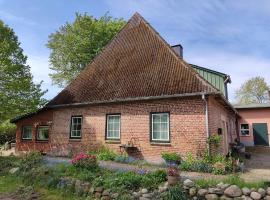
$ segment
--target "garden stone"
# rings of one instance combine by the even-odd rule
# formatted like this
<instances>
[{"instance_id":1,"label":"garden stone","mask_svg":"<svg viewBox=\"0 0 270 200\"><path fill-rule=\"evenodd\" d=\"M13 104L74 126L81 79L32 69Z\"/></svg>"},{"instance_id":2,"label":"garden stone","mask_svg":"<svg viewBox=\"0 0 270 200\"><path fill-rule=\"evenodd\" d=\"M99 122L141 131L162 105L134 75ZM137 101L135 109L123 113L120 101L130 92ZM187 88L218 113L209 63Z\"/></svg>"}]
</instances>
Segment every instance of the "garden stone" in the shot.
<instances>
[{"instance_id":1,"label":"garden stone","mask_svg":"<svg viewBox=\"0 0 270 200\"><path fill-rule=\"evenodd\" d=\"M209 188L208 191L209 194L217 194L222 195L224 192L224 190L219 188Z\"/></svg>"},{"instance_id":2,"label":"garden stone","mask_svg":"<svg viewBox=\"0 0 270 200\"><path fill-rule=\"evenodd\" d=\"M143 194L142 197L147 198L151 198L153 196L149 193L145 193L147 194Z\"/></svg>"},{"instance_id":3,"label":"garden stone","mask_svg":"<svg viewBox=\"0 0 270 200\"><path fill-rule=\"evenodd\" d=\"M243 195L242 198L244 200L251 200L253 199L248 196Z\"/></svg>"},{"instance_id":4,"label":"garden stone","mask_svg":"<svg viewBox=\"0 0 270 200\"><path fill-rule=\"evenodd\" d=\"M102 193L104 189L103 187L96 187L95 190L95 192Z\"/></svg>"},{"instance_id":5,"label":"garden stone","mask_svg":"<svg viewBox=\"0 0 270 200\"><path fill-rule=\"evenodd\" d=\"M249 189L252 191L250 192L256 192L256 189L254 188Z\"/></svg>"},{"instance_id":6,"label":"garden stone","mask_svg":"<svg viewBox=\"0 0 270 200\"><path fill-rule=\"evenodd\" d=\"M169 183L167 182L165 182L164 187L168 187L167 188L169 187Z\"/></svg>"},{"instance_id":7,"label":"garden stone","mask_svg":"<svg viewBox=\"0 0 270 200\"><path fill-rule=\"evenodd\" d=\"M102 194L100 192L96 192L94 196L96 196L94 197L98 199L101 198Z\"/></svg>"},{"instance_id":8,"label":"garden stone","mask_svg":"<svg viewBox=\"0 0 270 200\"><path fill-rule=\"evenodd\" d=\"M148 193L148 190L145 188L144 187L141 191L143 195L144 194Z\"/></svg>"},{"instance_id":9,"label":"garden stone","mask_svg":"<svg viewBox=\"0 0 270 200\"><path fill-rule=\"evenodd\" d=\"M224 192L225 195L229 197L238 197L242 195L242 191L239 187L235 185L231 185L231 186L227 188Z\"/></svg>"},{"instance_id":10,"label":"garden stone","mask_svg":"<svg viewBox=\"0 0 270 200\"><path fill-rule=\"evenodd\" d=\"M110 194L110 189L106 189L108 190L104 190L102 194L102 196L109 196Z\"/></svg>"},{"instance_id":11,"label":"garden stone","mask_svg":"<svg viewBox=\"0 0 270 200\"><path fill-rule=\"evenodd\" d=\"M118 193L113 193L111 196L111 198L116 199L120 196L119 195Z\"/></svg>"},{"instance_id":12,"label":"garden stone","mask_svg":"<svg viewBox=\"0 0 270 200\"><path fill-rule=\"evenodd\" d=\"M266 191L267 195L270 195L270 187L268 187Z\"/></svg>"},{"instance_id":13,"label":"garden stone","mask_svg":"<svg viewBox=\"0 0 270 200\"><path fill-rule=\"evenodd\" d=\"M208 194L205 196L206 200L218 200L218 195L214 194Z\"/></svg>"},{"instance_id":14,"label":"garden stone","mask_svg":"<svg viewBox=\"0 0 270 200\"><path fill-rule=\"evenodd\" d=\"M233 200L233 198L228 197L224 195L220 197L220 200Z\"/></svg>"},{"instance_id":15,"label":"garden stone","mask_svg":"<svg viewBox=\"0 0 270 200\"><path fill-rule=\"evenodd\" d=\"M264 200L270 200L270 196L266 196L265 195Z\"/></svg>"},{"instance_id":16,"label":"garden stone","mask_svg":"<svg viewBox=\"0 0 270 200\"><path fill-rule=\"evenodd\" d=\"M136 198L138 198L142 195L138 192L133 192L132 195Z\"/></svg>"},{"instance_id":17,"label":"garden stone","mask_svg":"<svg viewBox=\"0 0 270 200\"><path fill-rule=\"evenodd\" d=\"M198 197L194 196L193 199L194 200L198 200Z\"/></svg>"},{"instance_id":18,"label":"garden stone","mask_svg":"<svg viewBox=\"0 0 270 200\"><path fill-rule=\"evenodd\" d=\"M16 167L9 170L10 175L11 174L15 174L19 169L19 167Z\"/></svg>"},{"instance_id":19,"label":"garden stone","mask_svg":"<svg viewBox=\"0 0 270 200\"><path fill-rule=\"evenodd\" d=\"M255 200L258 200L262 198L262 195L260 193L256 192L251 192L250 197Z\"/></svg>"},{"instance_id":20,"label":"garden stone","mask_svg":"<svg viewBox=\"0 0 270 200\"><path fill-rule=\"evenodd\" d=\"M242 189L242 193L245 195L250 195L251 192L249 188L245 187L243 188Z\"/></svg>"},{"instance_id":21,"label":"garden stone","mask_svg":"<svg viewBox=\"0 0 270 200\"><path fill-rule=\"evenodd\" d=\"M140 197L139 200L149 200L149 198L144 197Z\"/></svg>"},{"instance_id":22,"label":"garden stone","mask_svg":"<svg viewBox=\"0 0 270 200\"><path fill-rule=\"evenodd\" d=\"M204 197L207 193L208 195L208 190L204 189L199 189L197 194L198 194L199 197Z\"/></svg>"},{"instance_id":23,"label":"garden stone","mask_svg":"<svg viewBox=\"0 0 270 200\"><path fill-rule=\"evenodd\" d=\"M219 188L222 189L223 189L223 191L229 187L231 185L229 184L224 184Z\"/></svg>"},{"instance_id":24,"label":"garden stone","mask_svg":"<svg viewBox=\"0 0 270 200\"><path fill-rule=\"evenodd\" d=\"M191 188L189 190L189 195L192 197L196 195L197 191L195 187Z\"/></svg>"},{"instance_id":25,"label":"garden stone","mask_svg":"<svg viewBox=\"0 0 270 200\"><path fill-rule=\"evenodd\" d=\"M110 200L110 197L108 196L103 196L102 195L101 200Z\"/></svg>"},{"instance_id":26,"label":"garden stone","mask_svg":"<svg viewBox=\"0 0 270 200\"><path fill-rule=\"evenodd\" d=\"M159 188L158 192L162 193L168 190L168 188L166 187L159 187Z\"/></svg>"},{"instance_id":27,"label":"garden stone","mask_svg":"<svg viewBox=\"0 0 270 200\"><path fill-rule=\"evenodd\" d=\"M263 188L259 188L258 190L258 194L259 192L262 196L263 198L266 194L266 192Z\"/></svg>"},{"instance_id":28,"label":"garden stone","mask_svg":"<svg viewBox=\"0 0 270 200\"><path fill-rule=\"evenodd\" d=\"M196 186L195 185L195 183L189 179L186 179L183 184L185 184L183 185L189 188Z\"/></svg>"}]
</instances>

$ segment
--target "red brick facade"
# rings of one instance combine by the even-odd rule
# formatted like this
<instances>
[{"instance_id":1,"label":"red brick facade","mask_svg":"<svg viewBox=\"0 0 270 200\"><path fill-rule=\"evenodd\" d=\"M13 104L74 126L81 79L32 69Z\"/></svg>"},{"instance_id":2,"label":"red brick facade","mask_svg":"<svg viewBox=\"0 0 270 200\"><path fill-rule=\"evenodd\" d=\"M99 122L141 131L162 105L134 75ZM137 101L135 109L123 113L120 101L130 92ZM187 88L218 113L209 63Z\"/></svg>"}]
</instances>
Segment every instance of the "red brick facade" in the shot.
<instances>
[{"instance_id":1,"label":"red brick facade","mask_svg":"<svg viewBox=\"0 0 270 200\"><path fill-rule=\"evenodd\" d=\"M205 104L201 96L184 98L136 102L79 107L72 107L60 108L38 114L30 118L22 120L17 123L17 150L22 151L26 151L31 149L43 151L53 155L66 156L75 152L93 150L97 149L103 145L107 146L112 149L119 152L119 148L120 144L126 144L131 140L137 148L133 152L129 152L132 156L136 156L152 162L161 162L161 153L165 151L177 152L183 155L190 152L196 155L202 154L206 147L206 129ZM151 112L170 112L170 143L154 143L150 142L150 116ZM33 125L34 127L38 124L48 124L48 121L52 121L50 128L49 142L36 142L34 136L33 141L21 141L21 135L22 125ZM121 113L121 137L119 142L105 141L106 114L112 114L115 113ZM221 116L223 115L229 119L233 119L229 112L215 101L210 99L209 104L209 126L211 134L216 134L217 130L221 125ZM70 130L71 116L83 115L82 138L78 140L70 139ZM33 135L36 135L36 128L34 128Z\"/></svg>"}]
</instances>

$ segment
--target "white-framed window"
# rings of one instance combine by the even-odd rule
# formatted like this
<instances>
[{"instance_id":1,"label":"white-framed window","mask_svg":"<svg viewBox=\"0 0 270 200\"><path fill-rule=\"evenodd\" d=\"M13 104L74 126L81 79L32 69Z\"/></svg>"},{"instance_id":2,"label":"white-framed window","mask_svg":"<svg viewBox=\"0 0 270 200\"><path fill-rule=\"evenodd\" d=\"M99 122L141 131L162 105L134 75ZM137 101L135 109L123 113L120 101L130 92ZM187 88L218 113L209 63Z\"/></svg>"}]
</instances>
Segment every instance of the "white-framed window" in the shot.
<instances>
[{"instance_id":1,"label":"white-framed window","mask_svg":"<svg viewBox=\"0 0 270 200\"><path fill-rule=\"evenodd\" d=\"M241 124L240 127L240 131L242 136L248 136L249 134L249 124Z\"/></svg>"},{"instance_id":2,"label":"white-framed window","mask_svg":"<svg viewBox=\"0 0 270 200\"><path fill-rule=\"evenodd\" d=\"M49 126L38 126L37 133L37 140L45 141L49 139Z\"/></svg>"},{"instance_id":3,"label":"white-framed window","mask_svg":"<svg viewBox=\"0 0 270 200\"><path fill-rule=\"evenodd\" d=\"M71 119L71 125L70 134L70 138L76 138L74 139L78 138L77 139L81 138L82 134L82 116L72 116Z\"/></svg>"},{"instance_id":4,"label":"white-framed window","mask_svg":"<svg viewBox=\"0 0 270 200\"><path fill-rule=\"evenodd\" d=\"M23 126L22 133L22 139L25 140L31 140L32 138L32 126Z\"/></svg>"},{"instance_id":5,"label":"white-framed window","mask_svg":"<svg viewBox=\"0 0 270 200\"><path fill-rule=\"evenodd\" d=\"M121 119L121 115L119 114L110 114L108 115L107 116L107 120L106 118L107 123L106 128L106 139L112 139L119 140L120 138Z\"/></svg>"},{"instance_id":6,"label":"white-framed window","mask_svg":"<svg viewBox=\"0 0 270 200\"><path fill-rule=\"evenodd\" d=\"M170 140L169 130L170 124L169 113L165 112L167 113L151 113L151 141L157 141L169 142Z\"/></svg>"}]
</instances>

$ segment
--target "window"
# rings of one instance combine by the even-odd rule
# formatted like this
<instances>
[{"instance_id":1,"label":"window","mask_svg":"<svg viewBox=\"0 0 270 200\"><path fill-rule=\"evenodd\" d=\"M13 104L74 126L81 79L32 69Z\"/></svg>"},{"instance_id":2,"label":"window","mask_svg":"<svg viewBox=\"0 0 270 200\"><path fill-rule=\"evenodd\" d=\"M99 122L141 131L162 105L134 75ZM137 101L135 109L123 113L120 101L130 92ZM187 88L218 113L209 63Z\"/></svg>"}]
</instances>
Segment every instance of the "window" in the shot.
<instances>
[{"instance_id":1,"label":"window","mask_svg":"<svg viewBox=\"0 0 270 200\"><path fill-rule=\"evenodd\" d=\"M107 126L106 135L106 139L114 139L119 140L120 138L120 124L121 116L118 114L113 114L111 115L107 115Z\"/></svg>"},{"instance_id":2,"label":"window","mask_svg":"<svg viewBox=\"0 0 270 200\"><path fill-rule=\"evenodd\" d=\"M49 127L47 126L39 126L37 132L37 140L45 141L49 139Z\"/></svg>"},{"instance_id":3,"label":"window","mask_svg":"<svg viewBox=\"0 0 270 200\"><path fill-rule=\"evenodd\" d=\"M25 126L23 127L22 138L24 140L31 140L32 138L32 127L30 126Z\"/></svg>"},{"instance_id":4,"label":"window","mask_svg":"<svg viewBox=\"0 0 270 200\"><path fill-rule=\"evenodd\" d=\"M71 119L71 127L70 138L76 139L80 139L81 138L82 126L82 116L73 116Z\"/></svg>"},{"instance_id":5,"label":"window","mask_svg":"<svg viewBox=\"0 0 270 200\"><path fill-rule=\"evenodd\" d=\"M249 124L241 124L241 131L240 129L241 135L245 136L249 135Z\"/></svg>"},{"instance_id":6,"label":"window","mask_svg":"<svg viewBox=\"0 0 270 200\"><path fill-rule=\"evenodd\" d=\"M169 113L154 113L152 114L151 115L151 140L154 141L160 141L169 142L170 138L169 137Z\"/></svg>"}]
</instances>

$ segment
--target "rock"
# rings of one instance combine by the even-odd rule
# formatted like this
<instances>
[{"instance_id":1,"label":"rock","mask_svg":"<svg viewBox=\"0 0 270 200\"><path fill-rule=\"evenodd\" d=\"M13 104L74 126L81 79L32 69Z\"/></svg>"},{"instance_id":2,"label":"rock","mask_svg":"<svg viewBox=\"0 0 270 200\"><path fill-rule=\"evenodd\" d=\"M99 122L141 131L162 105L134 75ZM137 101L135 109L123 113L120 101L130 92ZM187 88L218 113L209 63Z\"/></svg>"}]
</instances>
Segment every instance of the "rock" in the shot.
<instances>
[{"instance_id":1,"label":"rock","mask_svg":"<svg viewBox=\"0 0 270 200\"><path fill-rule=\"evenodd\" d=\"M214 194L207 194L206 196L205 194L205 199L208 200L218 200L218 195Z\"/></svg>"},{"instance_id":2,"label":"rock","mask_svg":"<svg viewBox=\"0 0 270 200\"><path fill-rule=\"evenodd\" d=\"M193 199L194 200L198 200L198 197L194 196Z\"/></svg>"},{"instance_id":3,"label":"rock","mask_svg":"<svg viewBox=\"0 0 270 200\"><path fill-rule=\"evenodd\" d=\"M95 190L94 186L93 188L92 186L89 191L90 194L94 194Z\"/></svg>"},{"instance_id":4,"label":"rock","mask_svg":"<svg viewBox=\"0 0 270 200\"><path fill-rule=\"evenodd\" d=\"M242 192L243 194L248 196L248 194L249 196L251 192L249 188L245 187L243 189L242 187Z\"/></svg>"},{"instance_id":5,"label":"rock","mask_svg":"<svg viewBox=\"0 0 270 200\"><path fill-rule=\"evenodd\" d=\"M15 174L19 169L19 167L16 167L9 170L10 175L11 174Z\"/></svg>"},{"instance_id":6,"label":"rock","mask_svg":"<svg viewBox=\"0 0 270 200\"><path fill-rule=\"evenodd\" d=\"M197 194L198 194L199 197L204 197L207 193L208 195L208 190L204 189L199 189Z\"/></svg>"},{"instance_id":7,"label":"rock","mask_svg":"<svg viewBox=\"0 0 270 200\"><path fill-rule=\"evenodd\" d=\"M120 196L119 195L118 193L113 193L111 196L111 198L116 199Z\"/></svg>"},{"instance_id":8,"label":"rock","mask_svg":"<svg viewBox=\"0 0 270 200\"><path fill-rule=\"evenodd\" d=\"M189 191L189 195L192 197L196 195L197 194L197 190L194 186L193 188L190 188Z\"/></svg>"},{"instance_id":9,"label":"rock","mask_svg":"<svg viewBox=\"0 0 270 200\"><path fill-rule=\"evenodd\" d=\"M149 198L141 197L140 196L139 200L149 200Z\"/></svg>"},{"instance_id":10,"label":"rock","mask_svg":"<svg viewBox=\"0 0 270 200\"><path fill-rule=\"evenodd\" d=\"M144 194L148 193L148 190L145 188L144 187L141 191L143 195Z\"/></svg>"},{"instance_id":11,"label":"rock","mask_svg":"<svg viewBox=\"0 0 270 200\"><path fill-rule=\"evenodd\" d=\"M220 200L233 200L233 198L228 197L224 195L220 197Z\"/></svg>"},{"instance_id":12,"label":"rock","mask_svg":"<svg viewBox=\"0 0 270 200\"><path fill-rule=\"evenodd\" d=\"M133 192L132 194L135 198L139 198L141 195L141 193L137 192Z\"/></svg>"},{"instance_id":13,"label":"rock","mask_svg":"<svg viewBox=\"0 0 270 200\"><path fill-rule=\"evenodd\" d=\"M110 197L108 196L103 196L102 195L101 200L110 200Z\"/></svg>"},{"instance_id":14,"label":"rock","mask_svg":"<svg viewBox=\"0 0 270 200\"><path fill-rule=\"evenodd\" d=\"M242 197L241 195L242 200L251 200L253 199L248 196L243 195Z\"/></svg>"},{"instance_id":15,"label":"rock","mask_svg":"<svg viewBox=\"0 0 270 200\"><path fill-rule=\"evenodd\" d=\"M255 188L251 188L250 191L252 192L256 192L256 189Z\"/></svg>"},{"instance_id":16,"label":"rock","mask_svg":"<svg viewBox=\"0 0 270 200\"><path fill-rule=\"evenodd\" d=\"M153 196L149 193L145 193L147 194L143 194L142 197L147 198L151 199L150 198Z\"/></svg>"},{"instance_id":17,"label":"rock","mask_svg":"<svg viewBox=\"0 0 270 200\"><path fill-rule=\"evenodd\" d=\"M224 194L229 197L238 197L242 195L242 191L239 187L235 185L231 185L231 186L226 189L225 188Z\"/></svg>"},{"instance_id":18,"label":"rock","mask_svg":"<svg viewBox=\"0 0 270 200\"><path fill-rule=\"evenodd\" d=\"M104 189L103 187L96 187L95 190L95 192L102 193Z\"/></svg>"},{"instance_id":19,"label":"rock","mask_svg":"<svg viewBox=\"0 0 270 200\"><path fill-rule=\"evenodd\" d=\"M255 200L258 200L262 198L262 195L260 193L256 192L251 192L250 197Z\"/></svg>"},{"instance_id":20,"label":"rock","mask_svg":"<svg viewBox=\"0 0 270 200\"><path fill-rule=\"evenodd\" d=\"M229 184L224 184L219 188L225 190L226 189L231 185Z\"/></svg>"},{"instance_id":21,"label":"rock","mask_svg":"<svg viewBox=\"0 0 270 200\"><path fill-rule=\"evenodd\" d=\"M263 188L259 188L258 190L258 194L259 192L262 196L263 198L266 194L266 192Z\"/></svg>"},{"instance_id":22,"label":"rock","mask_svg":"<svg viewBox=\"0 0 270 200\"><path fill-rule=\"evenodd\" d=\"M224 192L224 190L219 188L209 188L208 191L209 194L217 194L222 195Z\"/></svg>"},{"instance_id":23,"label":"rock","mask_svg":"<svg viewBox=\"0 0 270 200\"><path fill-rule=\"evenodd\" d=\"M195 183L189 179L187 179L183 182L184 186L185 186L189 188L196 186L195 185Z\"/></svg>"},{"instance_id":24,"label":"rock","mask_svg":"<svg viewBox=\"0 0 270 200\"><path fill-rule=\"evenodd\" d=\"M102 194L100 192L96 192L94 196L96 196L94 197L98 199L101 198Z\"/></svg>"},{"instance_id":25,"label":"rock","mask_svg":"<svg viewBox=\"0 0 270 200\"><path fill-rule=\"evenodd\" d=\"M167 182L165 182L164 187L168 187L167 188L169 187L169 183Z\"/></svg>"},{"instance_id":26,"label":"rock","mask_svg":"<svg viewBox=\"0 0 270 200\"><path fill-rule=\"evenodd\" d=\"M270 197L270 187L268 187L266 191L267 195L269 195Z\"/></svg>"},{"instance_id":27,"label":"rock","mask_svg":"<svg viewBox=\"0 0 270 200\"><path fill-rule=\"evenodd\" d=\"M160 186L158 190L159 193L162 193L168 190L168 188L164 186L165 187Z\"/></svg>"},{"instance_id":28,"label":"rock","mask_svg":"<svg viewBox=\"0 0 270 200\"><path fill-rule=\"evenodd\" d=\"M270 200L270 195L269 197L268 195L264 197L264 200Z\"/></svg>"},{"instance_id":29,"label":"rock","mask_svg":"<svg viewBox=\"0 0 270 200\"><path fill-rule=\"evenodd\" d=\"M112 190L108 189L106 191L105 189L102 193L102 196L109 196L110 195L110 191Z\"/></svg>"},{"instance_id":30,"label":"rock","mask_svg":"<svg viewBox=\"0 0 270 200\"><path fill-rule=\"evenodd\" d=\"M223 187L223 184L225 183L221 182L217 184L216 187L220 188L222 185Z\"/></svg>"}]
</instances>

